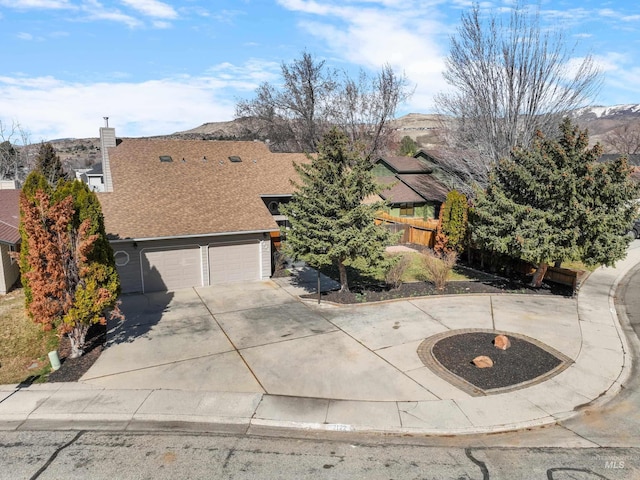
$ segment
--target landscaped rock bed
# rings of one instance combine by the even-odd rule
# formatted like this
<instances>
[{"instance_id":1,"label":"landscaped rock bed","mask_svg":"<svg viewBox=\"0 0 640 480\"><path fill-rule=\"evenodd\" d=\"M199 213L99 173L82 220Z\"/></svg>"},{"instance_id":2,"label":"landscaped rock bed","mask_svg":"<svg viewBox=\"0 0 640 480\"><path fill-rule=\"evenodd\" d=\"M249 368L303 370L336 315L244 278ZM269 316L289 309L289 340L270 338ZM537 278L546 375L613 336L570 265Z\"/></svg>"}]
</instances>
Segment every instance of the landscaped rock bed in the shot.
<instances>
[{"instance_id":1,"label":"landscaped rock bed","mask_svg":"<svg viewBox=\"0 0 640 480\"><path fill-rule=\"evenodd\" d=\"M451 383L474 396L505 392L512 389L520 388L545 379L560 372L572 362L569 358L536 340L512 333L505 333L510 343L510 347L503 350L495 347L494 340L500 332L490 331L457 331L438 335L425 340L418 348L418 354L424 364ZM490 357L493 366L485 368L478 367L472 362L479 357Z\"/></svg>"}]
</instances>

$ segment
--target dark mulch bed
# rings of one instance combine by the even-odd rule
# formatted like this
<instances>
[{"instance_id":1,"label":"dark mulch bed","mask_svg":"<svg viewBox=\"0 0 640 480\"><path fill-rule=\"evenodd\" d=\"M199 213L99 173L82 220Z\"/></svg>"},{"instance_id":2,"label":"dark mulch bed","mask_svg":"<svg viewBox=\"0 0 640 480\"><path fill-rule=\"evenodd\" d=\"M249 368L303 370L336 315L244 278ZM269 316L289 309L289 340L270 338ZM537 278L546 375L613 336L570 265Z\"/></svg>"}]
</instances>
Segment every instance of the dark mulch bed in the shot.
<instances>
[{"instance_id":1,"label":"dark mulch bed","mask_svg":"<svg viewBox=\"0 0 640 480\"><path fill-rule=\"evenodd\" d=\"M539 288L534 288L529 285L531 278L524 276L516 276L508 279L487 274L469 269L464 269L464 273L471 278L478 278L470 281L452 281L446 284L444 290L437 290L431 282L415 282L402 284L399 288L394 289L385 284L362 284L351 287L350 292L341 292L337 290L321 292L321 300L342 304L362 303L434 295L441 295L509 293L545 295L557 295L571 297L574 293L571 287L550 282L546 282ZM301 296L303 298L317 299L317 292Z\"/></svg>"},{"instance_id":2,"label":"dark mulch bed","mask_svg":"<svg viewBox=\"0 0 640 480\"><path fill-rule=\"evenodd\" d=\"M69 358L71 351L70 340L65 335L61 338L58 352L61 362L61 368L50 373L47 380L49 382L74 382L79 380L89 369L101 354L106 339L107 325L94 324L89 330L87 334L85 353L81 357L75 358Z\"/></svg>"},{"instance_id":3,"label":"dark mulch bed","mask_svg":"<svg viewBox=\"0 0 640 480\"><path fill-rule=\"evenodd\" d=\"M511 347L506 350L501 350L494 347L493 343L496 333L473 332L453 335L437 341L432 348L432 354L446 369L470 383L483 390L488 390L507 387L532 380L551 371L563 362L559 358L528 341L509 335ZM472 360L479 355L486 355L493 360L494 366L490 368L479 368L472 364Z\"/></svg>"}]
</instances>

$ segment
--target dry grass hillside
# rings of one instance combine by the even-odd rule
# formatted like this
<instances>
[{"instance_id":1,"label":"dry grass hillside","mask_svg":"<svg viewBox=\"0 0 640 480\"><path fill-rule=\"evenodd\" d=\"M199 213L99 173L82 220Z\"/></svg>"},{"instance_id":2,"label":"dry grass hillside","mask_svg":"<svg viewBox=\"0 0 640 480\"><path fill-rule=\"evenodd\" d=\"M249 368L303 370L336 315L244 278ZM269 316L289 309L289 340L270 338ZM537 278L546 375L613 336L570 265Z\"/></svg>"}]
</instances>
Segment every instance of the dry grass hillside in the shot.
<instances>
[{"instance_id":1,"label":"dry grass hillside","mask_svg":"<svg viewBox=\"0 0 640 480\"><path fill-rule=\"evenodd\" d=\"M640 105L620 105L612 107L590 107L574 112L574 117L578 124L588 129L592 143L600 142L606 149L608 136L616 129L625 127L640 130ZM165 139L169 138L219 140L252 140L256 137L249 132L253 131L250 118L242 118L229 121L206 123L188 130L155 137ZM442 116L432 114L411 113L393 120L391 124L396 129L398 140L406 135L415 140L421 148L432 148L443 144L438 134L441 127ZM73 168L85 168L98 162L100 157L99 142L98 138L85 138L83 139L60 139L51 141L58 152L65 166Z\"/></svg>"}]
</instances>

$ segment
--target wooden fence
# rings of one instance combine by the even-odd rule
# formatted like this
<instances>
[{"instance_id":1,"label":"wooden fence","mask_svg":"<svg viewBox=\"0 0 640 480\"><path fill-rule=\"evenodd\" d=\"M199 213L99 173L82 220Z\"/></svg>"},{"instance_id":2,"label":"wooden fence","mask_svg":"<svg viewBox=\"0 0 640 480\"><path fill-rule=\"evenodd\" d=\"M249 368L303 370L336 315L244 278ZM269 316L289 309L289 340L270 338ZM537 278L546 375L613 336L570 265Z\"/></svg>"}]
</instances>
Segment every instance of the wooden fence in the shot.
<instances>
[{"instance_id":1,"label":"wooden fence","mask_svg":"<svg viewBox=\"0 0 640 480\"><path fill-rule=\"evenodd\" d=\"M545 279L560 284L572 286L575 295L580 285L588 276L588 272L583 270L576 270L557 267L550 266L545 274Z\"/></svg>"},{"instance_id":2,"label":"wooden fence","mask_svg":"<svg viewBox=\"0 0 640 480\"><path fill-rule=\"evenodd\" d=\"M437 220L425 220L418 218L395 217L390 215L385 212L377 212L375 220L376 224L384 226L394 233L402 231L402 235L399 241L400 244L406 243L424 245L433 248L435 241L436 230L438 222Z\"/></svg>"}]
</instances>

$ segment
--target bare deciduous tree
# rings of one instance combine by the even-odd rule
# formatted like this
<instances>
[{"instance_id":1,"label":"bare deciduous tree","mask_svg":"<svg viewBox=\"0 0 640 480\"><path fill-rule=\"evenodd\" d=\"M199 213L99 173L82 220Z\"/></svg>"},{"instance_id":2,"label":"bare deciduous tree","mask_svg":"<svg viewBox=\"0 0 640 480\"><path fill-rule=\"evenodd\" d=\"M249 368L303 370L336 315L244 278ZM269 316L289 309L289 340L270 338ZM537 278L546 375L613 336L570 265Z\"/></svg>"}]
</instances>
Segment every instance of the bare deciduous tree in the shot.
<instances>
[{"instance_id":1,"label":"bare deciduous tree","mask_svg":"<svg viewBox=\"0 0 640 480\"><path fill-rule=\"evenodd\" d=\"M340 72L325 65L324 61L317 60L309 53L303 52L302 57L289 64L283 63L281 67L282 83L279 87L265 82L257 88L255 99L238 101L236 108L236 118L251 117L254 121L253 132L260 138L269 139L272 150L296 152L316 152L321 138L334 126L339 127L354 144L359 143L363 146L363 156L368 157L383 147L391 133L388 123L394 116L398 105L406 100L410 94L406 78L396 73L386 64L377 75L372 76L361 70L356 80L344 72Z\"/></svg>"},{"instance_id":2,"label":"bare deciduous tree","mask_svg":"<svg viewBox=\"0 0 640 480\"><path fill-rule=\"evenodd\" d=\"M4 179L15 180L19 182L23 180L28 172L30 165L29 159L30 155L30 138L29 134L19 123L14 121L10 126L3 124L0 120L0 179Z\"/></svg>"},{"instance_id":3,"label":"bare deciduous tree","mask_svg":"<svg viewBox=\"0 0 640 480\"><path fill-rule=\"evenodd\" d=\"M640 153L640 122L636 122L634 123L630 123L617 127L608 133L607 134L604 139L604 146L607 152L619 154L624 154L628 155Z\"/></svg>"},{"instance_id":4,"label":"bare deciduous tree","mask_svg":"<svg viewBox=\"0 0 640 480\"><path fill-rule=\"evenodd\" d=\"M483 156L483 162L474 173L475 180L484 185L491 164L508 154L516 145L525 148L530 146L537 130L554 137L561 117L571 110L586 105L601 86L601 74L590 55L578 60L573 57L573 48L567 48L562 32L542 30L538 11L531 13L526 6L518 2L512 8L508 19L502 20L499 14L491 14L485 17L477 4L467 12L463 13L458 31L451 39L450 53L446 61L444 77L454 91L436 96L436 104L439 112L454 118L449 131L451 147L476 150Z\"/></svg>"}]
</instances>

